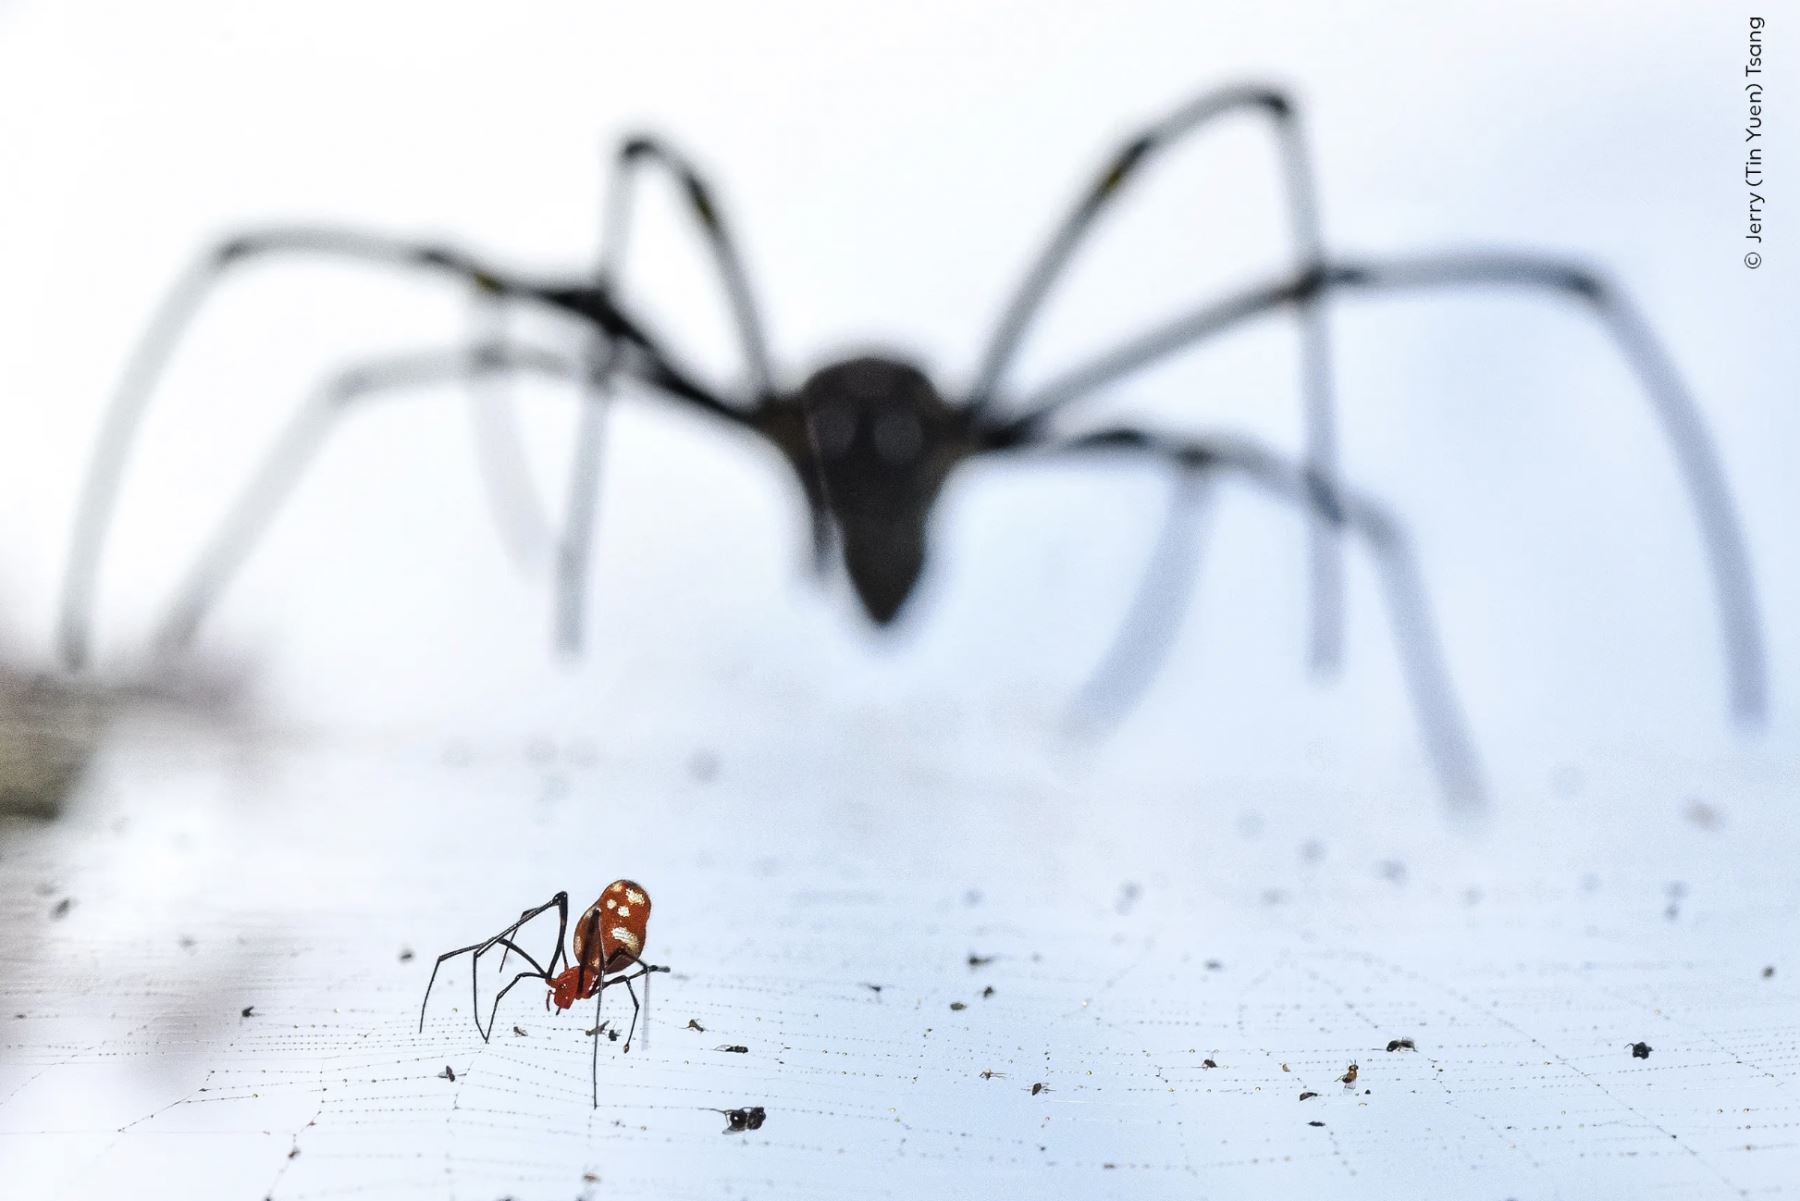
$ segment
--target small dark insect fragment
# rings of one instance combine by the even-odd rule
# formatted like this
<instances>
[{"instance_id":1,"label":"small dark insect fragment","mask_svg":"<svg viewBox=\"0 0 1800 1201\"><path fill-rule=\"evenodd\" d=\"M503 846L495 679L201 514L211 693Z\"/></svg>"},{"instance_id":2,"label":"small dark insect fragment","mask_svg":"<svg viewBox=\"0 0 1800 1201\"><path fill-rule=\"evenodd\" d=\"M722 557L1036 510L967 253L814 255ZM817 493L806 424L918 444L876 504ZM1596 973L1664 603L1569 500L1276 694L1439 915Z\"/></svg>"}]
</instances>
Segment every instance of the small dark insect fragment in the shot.
<instances>
[{"instance_id":1,"label":"small dark insect fragment","mask_svg":"<svg viewBox=\"0 0 1800 1201\"><path fill-rule=\"evenodd\" d=\"M1202 1067L1206 1069L1214 1069L1218 1066L1215 1060L1211 1058L1207 1058L1203 1060Z\"/></svg>"},{"instance_id":2,"label":"small dark insect fragment","mask_svg":"<svg viewBox=\"0 0 1800 1201\"><path fill-rule=\"evenodd\" d=\"M1031 1095L1037 1095L1043 1092L1052 1091L1049 1085L1041 1082L1033 1084L1030 1090Z\"/></svg>"},{"instance_id":3,"label":"small dark insect fragment","mask_svg":"<svg viewBox=\"0 0 1800 1201\"><path fill-rule=\"evenodd\" d=\"M862 987L869 989L879 997L884 987L883 985L870 983L864 983Z\"/></svg>"},{"instance_id":4,"label":"small dark insect fragment","mask_svg":"<svg viewBox=\"0 0 1800 1201\"><path fill-rule=\"evenodd\" d=\"M995 957L991 955L983 956L974 953L970 953L967 960L968 966L973 969L988 965L994 961Z\"/></svg>"},{"instance_id":5,"label":"small dark insect fragment","mask_svg":"<svg viewBox=\"0 0 1800 1201\"><path fill-rule=\"evenodd\" d=\"M453 1082L456 1080L456 1074L451 1066L446 1065L443 1072L438 1075L438 1078L444 1079Z\"/></svg>"},{"instance_id":6,"label":"small dark insect fragment","mask_svg":"<svg viewBox=\"0 0 1800 1201\"><path fill-rule=\"evenodd\" d=\"M690 1019L685 1028L704 1033L706 1029L694 1019Z\"/></svg>"},{"instance_id":7,"label":"small dark insect fragment","mask_svg":"<svg viewBox=\"0 0 1800 1201\"><path fill-rule=\"evenodd\" d=\"M1307 1124L1312 1127L1325 1127L1325 1122L1318 1120L1312 1120Z\"/></svg>"},{"instance_id":8,"label":"small dark insect fragment","mask_svg":"<svg viewBox=\"0 0 1800 1201\"><path fill-rule=\"evenodd\" d=\"M1387 1052L1393 1052L1399 1050L1416 1050L1414 1040L1410 1038L1397 1038L1389 1041L1386 1047Z\"/></svg>"},{"instance_id":9,"label":"small dark insect fragment","mask_svg":"<svg viewBox=\"0 0 1800 1201\"><path fill-rule=\"evenodd\" d=\"M1348 1067L1346 1072L1337 1079L1347 1086L1353 1085L1356 1081L1359 1069L1357 1064L1353 1062Z\"/></svg>"},{"instance_id":10,"label":"small dark insect fragment","mask_svg":"<svg viewBox=\"0 0 1800 1201\"><path fill-rule=\"evenodd\" d=\"M761 1129L767 1114L762 1106L751 1107L717 1111L727 1118L727 1127L722 1133L738 1133L743 1131Z\"/></svg>"},{"instance_id":11,"label":"small dark insect fragment","mask_svg":"<svg viewBox=\"0 0 1800 1201\"><path fill-rule=\"evenodd\" d=\"M966 1003L958 1001L956 1002L951 1002L949 1008L953 1011L961 1011L967 1008Z\"/></svg>"},{"instance_id":12,"label":"small dark insect fragment","mask_svg":"<svg viewBox=\"0 0 1800 1201\"><path fill-rule=\"evenodd\" d=\"M59 920L67 916L73 905L74 901L72 897L65 896L51 909L50 916L54 919Z\"/></svg>"},{"instance_id":13,"label":"small dark insect fragment","mask_svg":"<svg viewBox=\"0 0 1800 1201\"><path fill-rule=\"evenodd\" d=\"M1649 1045L1641 1041L1633 1044L1630 1048L1633 1058L1640 1059L1647 1059L1651 1053L1652 1049Z\"/></svg>"},{"instance_id":14,"label":"small dark insect fragment","mask_svg":"<svg viewBox=\"0 0 1800 1201\"><path fill-rule=\"evenodd\" d=\"M1762 970L1762 978L1767 979L1772 978L1775 974L1775 968L1772 966L1765 966Z\"/></svg>"},{"instance_id":15,"label":"small dark insect fragment","mask_svg":"<svg viewBox=\"0 0 1800 1201\"><path fill-rule=\"evenodd\" d=\"M292 1148L288 1154L287 1158L291 1160L297 1157L300 1153L300 1150L297 1146Z\"/></svg>"},{"instance_id":16,"label":"small dark insect fragment","mask_svg":"<svg viewBox=\"0 0 1800 1201\"><path fill-rule=\"evenodd\" d=\"M985 1069L980 1073L980 1077L985 1080L990 1080L997 1077L1004 1078L1005 1073L996 1071L989 1069Z\"/></svg>"},{"instance_id":17,"label":"small dark insect fragment","mask_svg":"<svg viewBox=\"0 0 1800 1201\"><path fill-rule=\"evenodd\" d=\"M990 998L994 995L996 990L993 986L990 985L985 987L980 994L984 999Z\"/></svg>"},{"instance_id":18,"label":"small dark insect fragment","mask_svg":"<svg viewBox=\"0 0 1800 1201\"><path fill-rule=\"evenodd\" d=\"M1299 1096L1298 1100L1303 1101L1317 1097L1319 1094L1313 1091L1304 1091Z\"/></svg>"},{"instance_id":19,"label":"small dark insect fragment","mask_svg":"<svg viewBox=\"0 0 1800 1201\"><path fill-rule=\"evenodd\" d=\"M402 963L410 962L414 957L414 951L410 948L403 948L399 953L398 960Z\"/></svg>"},{"instance_id":20,"label":"small dark insect fragment","mask_svg":"<svg viewBox=\"0 0 1800 1201\"><path fill-rule=\"evenodd\" d=\"M527 1032L522 1027L515 1025L513 1028L513 1033L518 1037L528 1037Z\"/></svg>"},{"instance_id":21,"label":"small dark insect fragment","mask_svg":"<svg viewBox=\"0 0 1800 1201\"><path fill-rule=\"evenodd\" d=\"M740 1044L723 1044L715 1047L715 1051L730 1053L748 1054L748 1047Z\"/></svg>"},{"instance_id":22,"label":"small dark insect fragment","mask_svg":"<svg viewBox=\"0 0 1800 1201\"><path fill-rule=\"evenodd\" d=\"M241 1011L241 1018L248 1019L254 1015L255 1005L250 1005L244 1007Z\"/></svg>"}]
</instances>

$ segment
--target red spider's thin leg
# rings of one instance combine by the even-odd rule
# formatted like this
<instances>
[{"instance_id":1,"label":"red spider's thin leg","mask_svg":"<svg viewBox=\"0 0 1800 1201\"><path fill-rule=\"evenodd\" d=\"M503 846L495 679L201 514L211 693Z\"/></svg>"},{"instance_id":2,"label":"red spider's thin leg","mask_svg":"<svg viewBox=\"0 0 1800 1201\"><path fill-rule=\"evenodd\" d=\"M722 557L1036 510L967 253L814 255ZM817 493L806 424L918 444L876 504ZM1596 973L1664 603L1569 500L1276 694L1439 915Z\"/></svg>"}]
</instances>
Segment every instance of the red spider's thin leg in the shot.
<instances>
[{"instance_id":1,"label":"red spider's thin leg","mask_svg":"<svg viewBox=\"0 0 1800 1201\"><path fill-rule=\"evenodd\" d=\"M566 893L558 893L563 902L559 907L559 929L553 954L549 957L550 965L548 969L544 968L523 950L508 942L506 946L517 951L548 977L554 974L558 960L564 955L564 941L566 933L567 914ZM535 910L522 911L519 921L521 925L537 913L543 912L543 906ZM507 952L503 952L500 970L504 971ZM495 941L506 942L506 938L502 937Z\"/></svg>"},{"instance_id":2,"label":"red spider's thin leg","mask_svg":"<svg viewBox=\"0 0 1800 1201\"><path fill-rule=\"evenodd\" d=\"M624 977L620 982L624 983L634 1007L633 1017L625 1040L624 1053L629 1053L639 1016L642 1008L631 984L631 980L638 977ZM643 973L644 977L648 979L648 973Z\"/></svg>"},{"instance_id":3,"label":"red spider's thin leg","mask_svg":"<svg viewBox=\"0 0 1800 1201\"><path fill-rule=\"evenodd\" d=\"M643 1001L643 1014L644 1032L642 1045L647 1052L650 1040L650 1028L651 1024L650 1005L651 982L654 973L646 972L644 976L645 990Z\"/></svg>"},{"instance_id":4,"label":"red spider's thin leg","mask_svg":"<svg viewBox=\"0 0 1800 1201\"><path fill-rule=\"evenodd\" d=\"M604 988L595 991L596 1005L594 1024L591 1035L593 1045L591 1071L592 1107L598 1109L598 1048L601 1035L601 1014L603 1003Z\"/></svg>"},{"instance_id":5,"label":"red spider's thin leg","mask_svg":"<svg viewBox=\"0 0 1800 1201\"><path fill-rule=\"evenodd\" d=\"M551 908L557 908L559 912L559 929L557 953L551 960L552 969L562 952L562 934L567 922L567 893L559 891L550 901L521 915L520 919L492 938L447 952L439 956L434 966L421 1007L420 1028L422 1032L431 991L443 963L449 959L465 953L474 953L475 960L494 945L508 941L517 930L536 916ZM479 1029L478 1003L475 1010L477 1024ZM475 976L475 964L472 964L471 975Z\"/></svg>"},{"instance_id":6,"label":"red spider's thin leg","mask_svg":"<svg viewBox=\"0 0 1800 1201\"><path fill-rule=\"evenodd\" d=\"M519 973L501 989L495 997L490 1010L490 1018L483 1036L485 1042L490 1036L497 1019L497 1010L505 995L523 979L541 979L547 982L551 980L552 973L539 963L525 950L509 939L500 938L495 941L496 945L502 945L506 950L503 954L515 951L532 966L533 970ZM474 1015L480 1031L478 1009ZM552 969L557 961L554 954L551 958ZM558 951L561 947L561 933L559 929ZM476 976L472 970L472 979Z\"/></svg>"},{"instance_id":7,"label":"red spider's thin leg","mask_svg":"<svg viewBox=\"0 0 1800 1201\"><path fill-rule=\"evenodd\" d=\"M648 964L637 955L624 948L619 948L615 953L623 956L632 964L637 964L638 971L628 974L615 976L601 985L601 992L607 987L624 984L634 1004L634 1015L630 1031L626 1039L626 1052L628 1053L640 1010L644 1011L646 1031L644 1046L648 1045L648 1027L649 977L658 972L665 972L669 970L666 966ZM646 994L641 1008L630 981L643 978L646 984Z\"/></svg>"},{"instance_id":8,"label":"red spider's thin leg","mask_svg":"<svg viewBox=\"0 0 1800 1201\"><path fill-rule=\"evenodd\" d=\"M483 1034L484 1042L489 1039L497 1018L498 1007L506 994L521 981L528 979L549 980L548 975L540 970L517 973L496 995L490 1010L490 1019ZM475 1016L479 1031L481 1027L478 1011Z\"/></svg>"}]
</instances>

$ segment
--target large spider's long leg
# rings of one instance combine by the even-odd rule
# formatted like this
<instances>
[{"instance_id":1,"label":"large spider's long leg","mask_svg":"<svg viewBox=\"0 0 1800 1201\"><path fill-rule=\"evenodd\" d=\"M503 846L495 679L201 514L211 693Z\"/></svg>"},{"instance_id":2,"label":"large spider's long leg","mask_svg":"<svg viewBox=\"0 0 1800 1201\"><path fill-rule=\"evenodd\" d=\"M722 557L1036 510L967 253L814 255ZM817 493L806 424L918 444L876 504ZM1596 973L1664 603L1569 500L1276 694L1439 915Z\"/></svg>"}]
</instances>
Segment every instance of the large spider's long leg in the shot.
<instances>
[{"instance_id":1,"label":"large spider's long leg","mask_svg":"<svg viewBox=\"0 0 1800 1201\"><path fill-rule=\"evenodd\" d=\"M578 417L577 437L568 480L564 526L556 548L556 644L566 653L574 655L581 647L587 599L586 587L598 506L601 458L604 447L605 422L612 399L612 381L619 357L615 348L588 347L591 362L583 383L585 392Z\"/></svg>"},{"instance_id":2,"label":"large spider's long leg","mask_svg":"<svg viewBox=\"0 0 1800 1201\"><path fill-rule=\"evenodd\" d=\"M1234 440L1173 438L1140 429L1112 428L1044 444L1044 451L1075 453L1126 452L1148 453L1195 473L1227 472L1243 477L1278 498L1306 508L1334 526L1360 534L1372 550L1380 573L1401 660L1428 754L1445 795L1454 805L1477 806L1484 795L1476 754L1444 663L1416 565L1401 528L1375 501L1335 484L1323 475L1287 461L1252 442Z\"/></svg>"},{"instance_id":3,"label":"large spider's long leg","mask_svg":"<svg viewBox=\"0 0 1800 1201\"><path fill-rule=\"evenodd\" d=\"M510 395L499 385L497 372L471 372L469 413L473 429L476 459L494 527L514 569L523 576L548 560L556 539L546 503L533 483L518 416ZM505 344L507 308L501 299L478 287L471 305L472 349Z\"/></svg>"},{"instance_id":4,"label":"large spider's long leg","mask_svg":"<svg viewBox=\"0 0 1800 1201\"><path fill-rule=\"evenodd\" d=\"M421 1006L420 1031L422 1032L430 995L437 975L444 962L462 954L474 952L477 958L487 949L511 938L521 927L540 914L554 907L559 911L558 951L560 955L563 936L567 923L567 893L560 891L544 904L524 912L518 920L491 938L444 953L435 962ZM555 967L556 957L551 957L551 968Z\"/></svg>"},{"instance_id":5,"label":"large spider's long leg","mask_svg":"<svg viewBox=\"0 0 1800 1201\"><path fill-rule=\"evenodd\" d=\"M93 594L96 574L132 444L157 380L187 326L222 275L232 266L272 254L322 254L378 266L444 272L498 295L529 300L555 308L591 324L610 341L630 346L629 365L633 375L665 394L742 425L745 415L694 380L601 288L589 281L567 287L536 284L496 272L466 255L442 246L352 231L299 227L256 232L226 240L198 259L168 294L131 356L103 421L77 508L61 606L59 637L63 659L71 669L84 666L90 651Z\"/></svg>"},{"instance_id":6,"label":"large spider's long leg","mask_svg":"<svg viewBox=\"0 0 1800 1201\"><path fill-rule=\"evenodd\" d=\"M604 210L601 253L596 275L603 288L617 285L627 244L635 181L640 168L653 165L662 168L677 182L691 212L707 242L725 291L758 400L767 400L776 394L764 325L741 254L705 180L684 156L657 138L640 134L625 139L618 148Z\"/></svg>"},{"instance_id":7,"label":"large spider's long leg","mask_svg":"<svg viewBox=\"0 0 1800 1201\"><path fill-rule=\"evenodd\" d=\"M617 286L629 240L635 186L642 167L657 166L673 177L712 254L728 302L757 399L763 403L774 395L773 373L763 323L738 247L704 179L684 156L656 138L640 135L625 139L619 147L604 206L600 256L594 277L603 293ZM555 548L557 568L557 644L568 654L580 650L586 574L595 515L604 415L594 394L582 408L570 474L565 529ZM483 443L491 497L504 524L518 526L516 514L542 512L521 480L525 477L512 410L496 395L478 399L480 419L497 438ZM589 353L606 361L589 375L590 394L609 392L612 374L623 364L616 343ZM539 519L511 534L512 544L535 544L548 523Z\"/></svg>"},{"instance_id":8,"label":"large spider's long leg","mask_svg":"<svg viewBox=\"0 0 1800 1201\"><path fill-rule=\"evenodd\" d=\"M1072 717L1107 722L1126 712L1151 684L1174 639L1198 568L1198 526L1210 513L1214 481L1204 475L1182 472L1163 529L1127 615L1112 645L1082 688L1072 708Z\"/></svg>"},{"instance_id":9,"label":"large spider's long leg","mask_svg":"<svg viewBox=\"0 0 1800 1201\"><path fill-rule=\"evenodd\" d=\"M1566 259L1519 253L1468 253L1343 262L1248 289L1203 307L1125 343L1048 383L1032 398L1030 411L1002 427L996 438L1003 446L1042 438L1051 418L1092 396L1104 386L1155 361L1261 315L1303 302L1324 290L1384 291L1474 285L1509 285L1561 294L1589 302L1637 377L1664 429L1688 489L1712 572L1723 637L1731 711L1741 722L1758 722L1766 715L1767 689L1763 634L1745 538L1710 433L1662 344L1628 299L1587 267Z\"/></svg>"},{"instance_id":10,"label":"large spider's long leg","mask_svg":"<svg viewBox=\"0 0 1800 1201\"><path fill-rule=\"evenodd\" d=\"M1259 112L1270 118L1280 154L1297 270L1314 271L1324 262L1323 237L1311 160L1294 103L1278 88L1249 84L1204 93L1124 143L1058 227L1013 296L987 346L971 391L975 408L992 404L1033 318L1095 220L1148 161L1235 112ZM1318 295L1296 304L1301 336L1301 379L1308 467L1327 475L1335 475L1337 458L1328 329ZM1309 533L1309 660L1314 671L1327 671L1341 664L1343 636L1342 563L1332 532L1322 523L1314 522Z\"/></svg>"},{"instance_id":11,"label":"large spider's long leg","mask_svg":"<svg viewBox=\"0 0 1800 1201\"><path fill-rule=\"evenodd\" d=\"M739 249L704 179L684 156L656 138L640 135L624 139L617 152L603 212L600 255L594 276L602 290L616 289L629 245L635 185L644 166L660 167L677 183L713 257L730 308L759 405L771 403L776 392L764 325ZM564 533L557 550L557 642L567 654L580 650L586 583L603 449L604 404L620 359L616 345L590 349L590 356L599 360L588 375L590 396L582 408L570 472ZM816 502L811 506L815 545L827 526Z\"/></svg>"},{"instance_id":12,"label":"large spider's long leg","mask_svg":"<svg viewBox=\"0 0 1800 1201\"><path fill-rule=\"evenodd\" d=\"M435 352L398 356L335 375L301 406L274 444L187 575L155 640L159 650L177 650L190 640L213 602L229 581L319 449L335 418L353 401L378 392L446 380L455 380L488 371L529 370L560 377L581 376L581 367L558 355L537 349L499 346L465 351Z\"/></svg>"}]
</instances>

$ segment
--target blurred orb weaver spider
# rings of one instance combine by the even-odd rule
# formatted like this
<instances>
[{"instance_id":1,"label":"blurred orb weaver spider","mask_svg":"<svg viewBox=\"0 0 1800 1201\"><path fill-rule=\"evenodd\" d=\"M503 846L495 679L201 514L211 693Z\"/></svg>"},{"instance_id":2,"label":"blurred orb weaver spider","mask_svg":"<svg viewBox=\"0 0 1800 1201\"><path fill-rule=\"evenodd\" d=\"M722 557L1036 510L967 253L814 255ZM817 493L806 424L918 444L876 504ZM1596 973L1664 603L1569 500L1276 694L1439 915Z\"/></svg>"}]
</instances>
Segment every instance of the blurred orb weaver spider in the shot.
<instances>
[{"instance_id":1,"label":"blurred orb weaver spider","mask_svg":"<svg viewBox=\"0 0 1800 1201\"><path fill-rule=\"evenodd\" d=\"M576 358L485 337L460 348L381 360L334 375L281 436L186 579L157 642L167 648L186 644L341 412L375 391L522 371L578 381L586 391L556 561L558 642L578 647L599 467L601 401L623 380L757 438L791 467L808 508L815 569L841 564L870 622L890 625L913 594L926 565L928 523L948 476L972 462L996 457L1132 459L1166 466L1192 486L1176 499L1169 528L1223 476L1237 477L1309 515L1310 664L1323 674L1342 660L1342 572L1338 534L1357 534L1375 555L1426 751L1447 796L1474 801L1482 793L1473 745L1442 661L1413 558L1398 524L1376 501L1340 481L1325 301L1340 295L1486 286L1519 288L1584 303L1628 362L1668 438L1698 520L1720 618L1730 712L1744 722L1760 721L1767 705L1763 637L1746 546L1711 436L1658 338L1627 298L1598 272L1572 259L1528 252L1479 250L1358 258L1327 254L1308 149L1294 102L1280 89L1250 83L1206 92L1124 139L1052 234L1002 313L967 389L948 395L915 363L889 354L860 354L824 364L795 387L779 379L744 263L710 186L686 158L655 137L631 136L620 145L605 211L606 236L595 272L529 279L445 245L340 229L279 228L225 238L175 286L131 358L102 429L78 509L61 611L62 658L76 668L89 658L95 578L134 433L158 376L198 306L228 270L268 255L314 254L462 279L489 306L510 301L540 306L580 323L592 337L592 353ZM1006 375L1040 307L1093 224L1150 163L1192 136L1239 112L1267 120L1279 145L1295 255L1291 270L1188 310L1019 396L1008 396ZM1246 323L1285 310L1295 314L1301 337L1305 454L1295 462L1245 439L1179 436L1128 424L1064 429L1065 420L1119 379ZM651 166L670 175L710 253L728 302L749 379L741 391L706 384L633 312L617 287L636 177ZM1166 531L1123 629L1083 693L1118 709L1143 688L1167 643L1185 580L1164 587L1169 568L1187 549Z\"/></svg>"}]
</instances>

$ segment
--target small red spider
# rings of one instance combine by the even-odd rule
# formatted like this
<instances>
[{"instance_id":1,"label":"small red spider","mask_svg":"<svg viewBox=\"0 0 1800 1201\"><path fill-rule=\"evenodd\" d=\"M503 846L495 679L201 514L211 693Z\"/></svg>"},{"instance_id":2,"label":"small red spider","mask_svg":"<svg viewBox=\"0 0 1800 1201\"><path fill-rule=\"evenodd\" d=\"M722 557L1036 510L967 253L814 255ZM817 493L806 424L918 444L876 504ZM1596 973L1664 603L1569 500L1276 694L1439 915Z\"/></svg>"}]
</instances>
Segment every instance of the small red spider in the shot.
<instances>
[{"instance_id":1,"label":"small red spider","mask_svg":"<svg viewBox=\"0 0 1800 1201\"><path fill-rule=\"evenodd\" d=\"M465 953L473 953L471 976L474 1020L484 1041L490 1039L501 1000L517 984L530 978L547 983L546 1009L553 1004L560 1012L589 997L596 1000L594 1030L601 1029L600 1012L604 989L623 983L635 1007L624 1049L629 1052L641 1008L631 982L644 977L646 990L644 1005L648 1005L649 975L670 970L641 960L651 903L646 891L634 881L622 879L609 884L575 924L572 956L565 952L565 936L568 932L568 893L559 891L548 903L523 911L517 921L489 939L444 953L436 960L421 1008L420 1031L424 1028L426 1007L439 969L446 960ZM513 976L496 994L485 1027L479 1019L479 963L481 956L496 948L503 949L502 971L508 955L516 953L532 967ZM513 941L522 927L551 908L558 912L559 926L555 947L546 964L541 963ZM593 1035L593 1101L597 1108L597 1073L599 1036Z\"/></svg>"}]
</instances>

